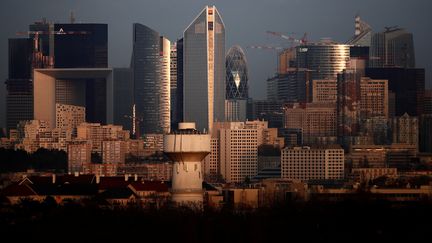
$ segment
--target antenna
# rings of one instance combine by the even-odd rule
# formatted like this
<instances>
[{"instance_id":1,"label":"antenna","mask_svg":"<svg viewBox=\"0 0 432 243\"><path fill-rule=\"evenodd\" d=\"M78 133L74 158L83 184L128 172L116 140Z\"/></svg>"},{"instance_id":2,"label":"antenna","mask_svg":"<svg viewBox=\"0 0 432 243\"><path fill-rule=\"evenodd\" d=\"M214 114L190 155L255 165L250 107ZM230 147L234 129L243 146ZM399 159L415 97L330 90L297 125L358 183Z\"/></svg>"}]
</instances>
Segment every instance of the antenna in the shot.
<instances>
[{"instance_id":1,"label":"antenna","mask_svg":"<svg viewBox=\"0 0 432 243\"><path fill-rule=\"evenodd\" d=\"M74 24L76 19L75 18L74 13L72 10L70 13L70 23L73 24Z\"/></svg>"}]
</instances>

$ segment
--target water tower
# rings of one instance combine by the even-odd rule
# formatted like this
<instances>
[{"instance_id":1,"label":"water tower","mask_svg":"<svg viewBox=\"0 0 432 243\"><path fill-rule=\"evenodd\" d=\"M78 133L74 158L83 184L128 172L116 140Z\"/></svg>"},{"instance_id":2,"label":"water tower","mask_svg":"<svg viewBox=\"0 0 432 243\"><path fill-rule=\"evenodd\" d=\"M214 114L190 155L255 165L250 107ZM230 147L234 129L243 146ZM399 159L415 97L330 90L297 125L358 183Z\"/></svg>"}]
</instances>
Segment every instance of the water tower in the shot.
<instances>
[{"instance_id":1,"label":"water tower","mask_svg":"<svg viewBox=\"0 0 432 243\"><path fill-rule=\"evenodd\" d=\"M181 204L188 203L193 203L202 204L203 200L203 195L202 184L203 180L202 167L202 161L210 152L210 135L202 133L196 130L195 123L187 122L189 123L179 123L179 129L168 134L164 135L164 153L168 155L173 162L172 193L172 200L177 203Z\"/></svg>"}]
</instances>

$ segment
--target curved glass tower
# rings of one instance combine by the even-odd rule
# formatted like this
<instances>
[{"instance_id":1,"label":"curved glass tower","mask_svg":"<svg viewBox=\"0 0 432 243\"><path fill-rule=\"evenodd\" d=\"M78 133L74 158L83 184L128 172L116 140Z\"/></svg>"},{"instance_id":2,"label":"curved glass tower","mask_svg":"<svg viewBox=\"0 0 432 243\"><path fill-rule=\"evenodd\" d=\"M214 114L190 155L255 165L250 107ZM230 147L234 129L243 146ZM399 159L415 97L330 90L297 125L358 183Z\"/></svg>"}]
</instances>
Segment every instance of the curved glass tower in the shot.
<instances>
[{"instance_id":1,"label":"curved glass tower","mask_svg":"<svg viewBox=\"0 0 432 243\"><path fill-rule=\"evenodd\" d=\"M224 107L225 94L225 27L221 17L216 8L207 6L201 12L184 31L183 55L184 85L183 89L184 93L184 121L189 122L195 122L197 129L201 131L204 129L211 131L212 127L214 121L223 121L225 116L225 105Z\"/></svg>"},{"instance_id":2,"label":"curved glass tower","mask_svg":"<svg viewBox=\"0 0 432 243\"><path fill-rule=\"evenodd\" d=\"M158 32L144 25L135 23L133 26L134 37L133 35L133 51L132 60L134 91L135 117L132 119L135 120L138 134L161 133L168 133L170 130L170 42L165 38L160 36Z\"/></svg>"},{"instance_id":3,"label":"curved glass tower","mask_svg":"<svg viewBox=\"0 0 432 243\"><path fill-rule=\"evenodd\" d=\"M228 51L226 57L226 99L248 99L248 76L247 61L244 52L240 46L232 46Z\"/></svg>"}]
</instances>

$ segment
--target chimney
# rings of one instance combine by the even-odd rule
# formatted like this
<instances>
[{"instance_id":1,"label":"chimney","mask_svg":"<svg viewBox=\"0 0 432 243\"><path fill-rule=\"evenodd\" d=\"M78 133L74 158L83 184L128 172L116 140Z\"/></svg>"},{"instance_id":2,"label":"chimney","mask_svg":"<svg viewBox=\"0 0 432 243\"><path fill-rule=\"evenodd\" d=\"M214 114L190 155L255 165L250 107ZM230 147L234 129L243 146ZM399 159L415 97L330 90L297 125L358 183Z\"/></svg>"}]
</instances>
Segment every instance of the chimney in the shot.
<instances>
[{"instance_id":1,"label":"chimney","mask_svg":"<svg viewBox=\"0 0 432 243\"><path fill-rule=\"evenodd\" d=\"M136 174L134 174L134 181L137 181L138 179L138 175Z\"/></svg>"},{"instance_id":2,"label":"chimney","mask_svg":"<svg viewBox=\"0 0 432 243\"><path fill-rule=\"evenodd\" d=\"M55 184L56 182L56 174L53 173L52 176L52 184Z\"/></svg>"},{"instance_id":3,"label":"chimney","mask_svg":"<svg viewBox=\"0 0 432 243\"><path fill-rule=\"evenodd\" d=\"M129 181L128 180L129 175L127 174L125 174L125 181Z\"/></svg>"},{"instance_id":4,"label":"chimney","mask_svg":"<svg viewBox=\"0 0 432 243\"><path fill-rule=\"evenodd\" d=\"M96 184L99 184L100 182L100 175L98 174L96 174Z\"/></svg>"}]
</instances>

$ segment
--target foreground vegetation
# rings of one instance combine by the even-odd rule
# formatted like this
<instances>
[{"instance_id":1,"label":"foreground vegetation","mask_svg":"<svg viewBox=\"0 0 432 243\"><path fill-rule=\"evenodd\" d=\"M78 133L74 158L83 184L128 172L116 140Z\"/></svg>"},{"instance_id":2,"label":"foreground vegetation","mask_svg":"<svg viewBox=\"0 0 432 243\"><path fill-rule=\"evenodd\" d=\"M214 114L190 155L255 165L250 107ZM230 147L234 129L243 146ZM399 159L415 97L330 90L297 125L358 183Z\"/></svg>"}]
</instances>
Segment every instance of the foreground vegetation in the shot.
<instances>
[{"instance_id":1,"label":"foreground vegetation","mask_svg":"<svg viewBox=\"0 0 432 243\"><path fill-rule=\"evenodd\" d=\"M168 204L162 208L141 208L133 206L122 208L102 208L94 204L81 205L70 203L60 206L48 199L43 202L23 201L20 205L10 206L2 206L0 212L0 232L3 237L13 237L20 241L27 239L39 241L70 242L111 242L118 240L123 241L136 239L143 243L155 238L159 241L177 240L184 242L292 242L316 240L321 241L344 242L372 240L423 240L430 237L432 206L431 202L401 203L392 203L381 201L349 201L334 203L293 203L255 210L234 210L227 208L217 211L211 209L193 210L187 207L174 207Z\"/></svg>"}]
</instances>

